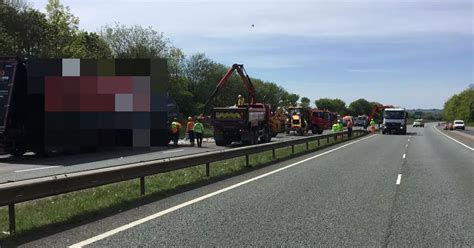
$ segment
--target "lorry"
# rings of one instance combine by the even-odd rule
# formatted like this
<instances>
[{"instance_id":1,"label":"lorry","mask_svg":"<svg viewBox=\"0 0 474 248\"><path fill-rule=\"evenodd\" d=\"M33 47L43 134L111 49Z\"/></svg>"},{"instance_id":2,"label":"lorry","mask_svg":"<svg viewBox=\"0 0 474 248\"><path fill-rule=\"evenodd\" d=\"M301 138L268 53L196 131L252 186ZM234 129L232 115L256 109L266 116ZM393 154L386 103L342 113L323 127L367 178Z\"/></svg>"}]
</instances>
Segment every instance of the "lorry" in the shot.
<instances>
[{"instance_id":1,"label":"lorry","mask_svg":"<svg viewBox=\"0 0 474 248\"><path fill-rule=\"evenodd\" d=\"M326 110L317 109L313 109L312 108L311 113L310 130L311 128L313 134L320 134L325 130L331 129L332 125L337 122L337 113Z\"/></svg>"},{"instance_id":2,"label":"lorry","mask_svg":"<svg viewBox=\"0 0 474 248\"><path fill-rule=\"evenodd\" d=\"M407 122L408 112L403 108L385 108L383 112L382 134L393 133L402 134L406 134L407 132Z\"/></svg>"},{"instance_id":3,"label":"lorry","mask_svg":"<svg viewBox=\"0 0 474 248\"><path fill-rule=\"evenodd\" d=\"M250 103L244 106L230 107L217 107L213 108L211 116L211 123L214 128L214 138L216 145L221 146L229 145L233 142L241 142L245 145L253 145L259 143L265 143L270 141L273 134L271 131L271 112L269 105L258 103L250 104Z\"/></svg>"},{"instance_id":4,"label":"lorry","mask_svg":"<svg viewBox=\"0 0 474 248\"><path fill-rule=\"evenodd\" d=\"M177 116L178 110L176 103L169 93L170 85L166 59L30 59L11 58L0 58L0 148L5 152L19 157L29 150L40 155L50 155L58 153L74 153L96 150L100 148L165 146L170 142L170 119Z\"/></svg>"},{"instance_id":5,"label":"lorry","mask_svg":"<svg viewBox=\"0 0 474 248\"><path fill-rule=\"evenodd\" d=\"M223 89L228 79L232 76L235 71L238 73L248 92L249 96L249 102L245 104L228 107L213 107L211 114L211 124L214 129L214 138L216 145L221 146L229 145L233 142L240 142L245 145L252 145L258 143L263 143L270 142L272 137L279 130L271 130L277 125L272 125L272 109L269 104L261 103L257 103L255 95L255 89L251 81L242 64L233 64L228 70L219 82L206 103L204 109L204 111L215 96L219 90Z\"/></svg>"}]
</instances>

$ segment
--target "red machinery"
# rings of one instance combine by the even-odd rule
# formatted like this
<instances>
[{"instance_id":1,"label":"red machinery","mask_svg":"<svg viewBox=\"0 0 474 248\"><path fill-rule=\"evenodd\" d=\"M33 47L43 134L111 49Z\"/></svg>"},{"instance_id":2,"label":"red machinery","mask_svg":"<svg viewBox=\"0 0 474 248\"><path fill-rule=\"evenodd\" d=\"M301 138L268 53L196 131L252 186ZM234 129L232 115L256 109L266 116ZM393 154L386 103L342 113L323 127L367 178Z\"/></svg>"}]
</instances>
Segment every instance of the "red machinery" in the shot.
<instances>
[{"instance_id":1,"label":"red machinery","mask_svg":"<svg viewBox=\"0 0 474 248\"><path fill-rule=\"evenodd\" d=\"M331 129L332 125L336 122L337 122L337 113L331 112L327 110L313 109L311 111L311 122L310 128L311 126L312 133L317 134L315 133L321 134L324 130Z\"/></svg>"},{"instance_id":2,"label":"red machinery","mask_svg":"<svg viewBox=\"0 0 474 248\"><path fill-rule=\"evenodd\" d=\"M394 108L392 107L394 106L390 105L374 104L374 105L370 114L368 118L368 122L370 122L377 112L384 110L386 108Z\"/></svg>"},{"instance_id":3,"label":"red machinery","mask_svg":"<svg viewBox=\"0 0 474 248\"><path fill-rule=\"evenodd\" d=\"M331 129L332 125L337 121L337 113L331 112L327 110L316 109L312 109L299 107L291 107L289 110L289 122L287 126L287 133L291 131L296 131L296 133L302 135L304 132L301 131L302 127L305 131L310 131L314 134L321 134L324 130ZM306 122L308 126L306 126L298 121L300 118ZM294 116L298 115L299 117L295 119Z\"/></svg>"},{"instance_id":4,"label":"red machinery","mask_svg":"<svg viewBox=\"0 0 474 248\"><path fill-rule=\"evenodd\" d=\"M242 80L247 90L249 97L249 103L252 104L256 103L255 94L255 89L252 83L250 78L246 72L244 67L243 64L233 64L231 68L229 68L217 85L215 89L207 101L205 105L205 110L208 105L212 100L218 92L219 90L223 89L229 78L233 75L234 71L238 71L237 72Z\"/></svg>"},{"instance_id":5,"label":"red machinery","mask_svg":"<svg viewBox=\"0 0 474 248\"><path fill-rule=\"evenodd\" d=\"M214 97L225 85L227 81L236 70L248 91L249 99L249 104L232 107L217 107L213 108L211 116L211 123L214 128L214 138L217 146L223 146L228 145L235 141L239 141L245 144L255 144L259 141L263 143L270 141L272 136L272 120L271 107L269 104L257 103L255 97L255 89L251 81L242 64L234 64L226 73L220 81L206 103L205 108Z\"/></svg>"}]
</instances>

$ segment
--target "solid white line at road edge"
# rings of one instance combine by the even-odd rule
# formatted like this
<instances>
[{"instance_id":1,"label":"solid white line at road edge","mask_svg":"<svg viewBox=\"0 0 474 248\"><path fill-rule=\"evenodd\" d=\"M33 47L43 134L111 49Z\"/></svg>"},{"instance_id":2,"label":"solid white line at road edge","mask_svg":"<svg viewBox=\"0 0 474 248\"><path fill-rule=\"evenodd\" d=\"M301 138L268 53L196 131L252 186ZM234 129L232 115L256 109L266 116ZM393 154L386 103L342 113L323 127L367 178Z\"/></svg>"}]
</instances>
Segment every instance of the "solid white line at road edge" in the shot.
<instances>
[{"instance_id":1,"label":"solid white line at road edge","mask_svg":"<svg viewBox=\"0 0 474 248\"><path fill-rule=\"evenodd\" d=\"M434 126L432 127L441 134L450 139L463 146L471 150L472 151L474 151L474 148L472 148L465 144L447 135L443 133Z\"/></svg>"},{"instance_id":2,"label":"solid white line at road edge","mask_svg":"<svg viewBox=\"0 0 474 248\"><path fill-rule=\"evenodd\" d=\"M185 150L183 149L179 149L175 150L164 151L161 153L166 153L164 154L168 153L181 152Z\"/></svg>"},{"instance_id":3,"label":"solid white line at road edge","mask_svg":"<svg viewBox=\"0 0 474 248\"><path fill-rule=\"evenodd\" d=\"M402 174L398 174L397 180L396 181L396 185L400 185L401 181Z\"/></svg>"},{"instance_id":4,"label":"solid white line at road edge","mask_svg":"<svg viewBox=\"0 0 474 248\"><path fill-rule=\"evenodd\" d=\"M241 182L216 191L200 197L194 199L180 204L143 218L122 226L101 234L80 242L68 247L74 248L82 247L111 236L123 231L157 218L185 207L222 193L238 187L260 179L284 170L288 169L297 165L308 161L325 155L348 146L362 141L377 136L375 135L370 135L370 136L338 147L319 154L294 163L286 166L266 173L261 175Z\"/></svg>"},{"instance_id":5,"label":"solid white line at road edge","mask_svg":"<svg viewBox=\"0 0 474 248\"><path fill-rule=\"evenodd\" d=\"M16 173L22 172L33 171L38 170L49 169L59 167L61 166L50 166L46 167L42 167L36 168L26 169L13 171Z\"/></svg>"},{"instance_id":6,"label":"solid white line at road edge","mask_svg":"<svg viewBox=\"0 0 474 248\"><path fill-rule=\"evenodd\" d=\"M406 159L406 154L403 154L402 158L403 156L403 159Z\"/></svg>"}]
</instances>

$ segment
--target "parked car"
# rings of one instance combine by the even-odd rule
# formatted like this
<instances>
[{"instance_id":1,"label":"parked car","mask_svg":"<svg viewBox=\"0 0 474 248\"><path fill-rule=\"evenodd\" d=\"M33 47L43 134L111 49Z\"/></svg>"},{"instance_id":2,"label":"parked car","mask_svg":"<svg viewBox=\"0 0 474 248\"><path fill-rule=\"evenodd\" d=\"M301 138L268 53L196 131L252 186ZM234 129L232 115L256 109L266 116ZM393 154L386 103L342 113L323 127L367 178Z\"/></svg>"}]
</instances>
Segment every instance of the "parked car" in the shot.
<instances>
[{"instance_id":1,"label":"parked car","mask_svg":"<svg viewBox=\"0 0 474 248\"><path fill-rule=\"evenodd\" d=\"M446 123L444 127L444 130L453 130L453 124L451 123Z\"/></svg>"},{"instance_id":2,"label":"parked car","mask_svg":"<svg viewBox=\"0 0 474 248\"><path fill-rule=\"evenodd\" d=\"M424 127L424 120L422 119L416 119L413 123L413 127Z\"/></svg>"},{"instance_id":3,"label":"parked car","mask_svg":"<svg viewBox=\"0 0 474 248\"><path fill-rule=\"evenodd\" d=\"M465 124L463 120L455 120L453 126L454 129L460 129L465 130Z\"/></svg>"}]
</instances>

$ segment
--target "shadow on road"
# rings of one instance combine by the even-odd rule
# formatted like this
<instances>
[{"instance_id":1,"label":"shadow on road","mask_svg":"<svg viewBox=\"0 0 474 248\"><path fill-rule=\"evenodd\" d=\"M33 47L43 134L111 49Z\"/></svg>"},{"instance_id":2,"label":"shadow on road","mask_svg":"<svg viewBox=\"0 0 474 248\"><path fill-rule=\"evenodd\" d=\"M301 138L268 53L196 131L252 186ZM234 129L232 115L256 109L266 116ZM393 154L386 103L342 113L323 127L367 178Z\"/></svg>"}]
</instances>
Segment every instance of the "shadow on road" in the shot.
<instances>
[{"instance_id":1,"label":"shadow on road","mask_svg":"<svg viewBox=\"0 0 474 248\"><path fill-rule=\"evenodd\" d=\"M136 148L118 148L111 150L102 150L97 152L93 152L76 154L60 154L50 157L43 157L33 154L20 157L7 156L0 159L0 163L17 164L47 165L56 165L67 166L86 163L95 162L104 160L115 159L123 157L144 154L154 152L163 151L173 149L181 148L181 146L169 146L167 147Z\"/></svg>"}]
</instances>

